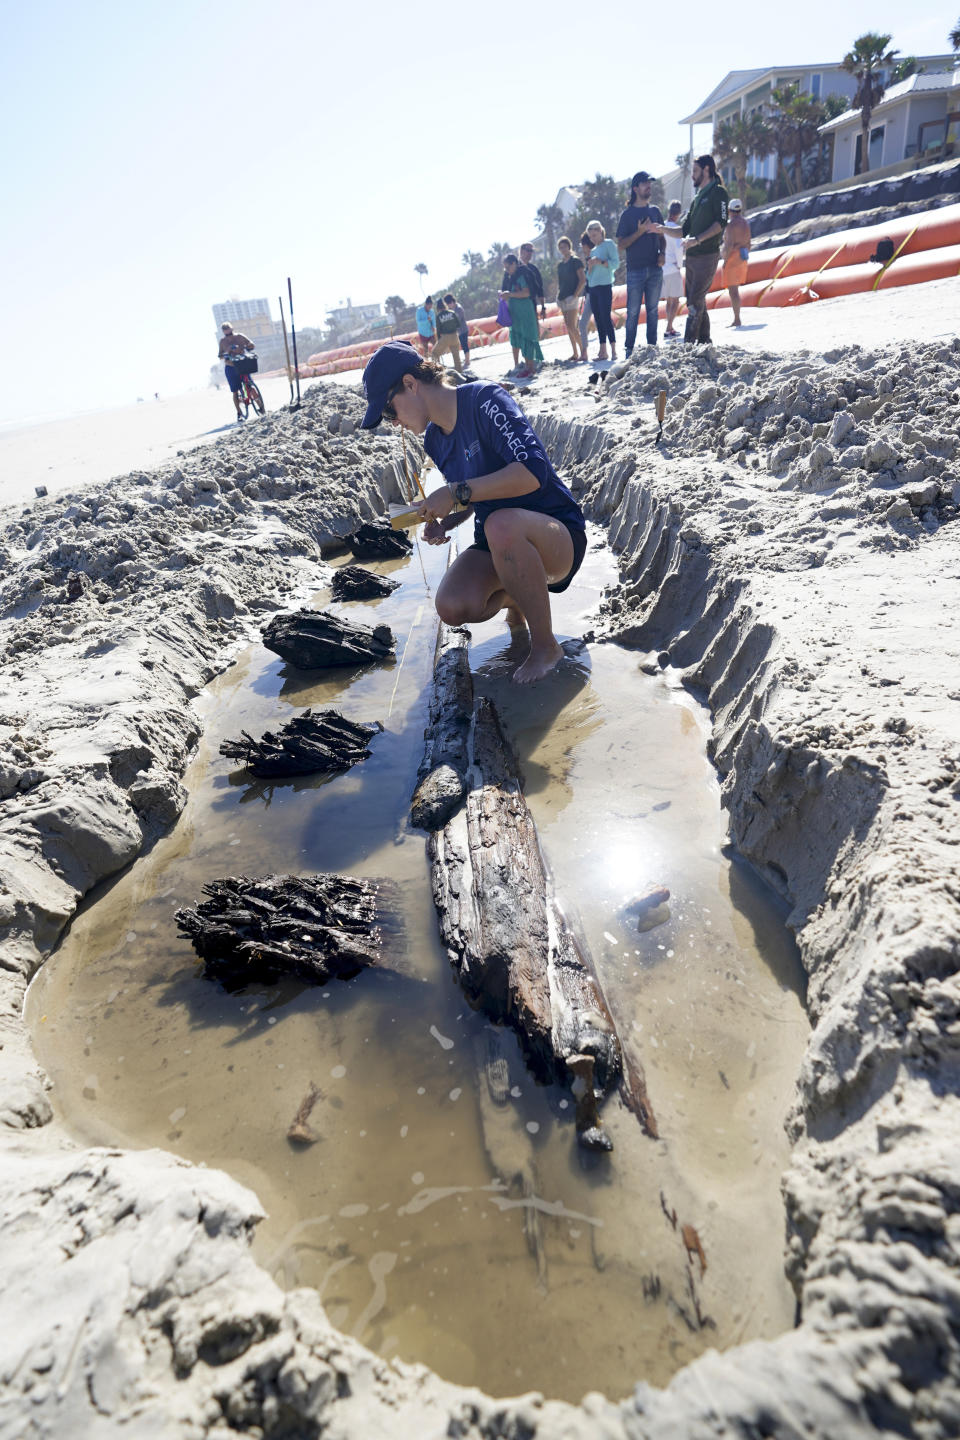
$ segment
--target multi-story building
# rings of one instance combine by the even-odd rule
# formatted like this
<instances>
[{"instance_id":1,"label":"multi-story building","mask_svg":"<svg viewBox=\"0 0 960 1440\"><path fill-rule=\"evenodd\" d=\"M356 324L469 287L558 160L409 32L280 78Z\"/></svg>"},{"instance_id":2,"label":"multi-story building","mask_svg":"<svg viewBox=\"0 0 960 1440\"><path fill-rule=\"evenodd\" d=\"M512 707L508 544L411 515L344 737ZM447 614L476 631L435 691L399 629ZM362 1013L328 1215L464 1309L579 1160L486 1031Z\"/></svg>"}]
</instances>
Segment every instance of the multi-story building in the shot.
<instances>
[{"instance_id":1,"label":"multi-story building","mask_svg":"<svg viewBox=\"0 0 960 1440\"><path fill-rule=\"evenodd\" d=\"M215 317L217 336L219 342L221 325L225 322L247 335L254 344L272 342L281 332L280 324L271 319L269 302L264 298L245 300L234 299L213 305L212 309Z\"/></svg>"},{"instance_id":2,"label":"multi-story building","mask_svg":"<svg viewBox=\"0 0 960 1440\"><path fill-rule=\"evenodd\" d=\"M730 117L747 117L757 111L764 112L770 108L773 89L794 85L814 99L825 100L828 95L842 95L852 104L858 84L856 77L843 69L839 60L815 64L799 64L730 72L696 109L679 122L689 127L689 150L695 154L698 149L709 150L716 128ZM751 157L748 167L749 177L770 181L775 177L776 156L772 154L765 157ZM953 66L953 56L922 56L917 61L919 71L941 71ZM711 126L710 136L695 146L694 126ZM877 75L883 82L890 78L880 70Z\"/></svg>"},{"instance_id":3,"label":"multi-story building","mask_svg":"<svg viewBox=\"0 0 960 1440\"><path fill-rule=\"evenodd\" d=\"M335 328L353 327L366 324L378 317L382 314L381 304L377 303L359 304L355 306L349 296L346 305L330 310L327 316L328 324Z\"/></svg>"},{"instance_id":4,"label":"multi-story building","mask_svg":"<svg viewBox=\"0 0 960 1440\"><path fill-rule=\"evenodd\" d=\"M872 109L869 142L869 170L883 168L914 159L917 164L931 164L954 157L960 149L960 64L954 61L941 69L915 74L886 90L880 102ZM832 181L844 181L862 172L862 126L860 110L848 110L822 126L819 133L834 136Z\"/></svg>"}]
</instances>

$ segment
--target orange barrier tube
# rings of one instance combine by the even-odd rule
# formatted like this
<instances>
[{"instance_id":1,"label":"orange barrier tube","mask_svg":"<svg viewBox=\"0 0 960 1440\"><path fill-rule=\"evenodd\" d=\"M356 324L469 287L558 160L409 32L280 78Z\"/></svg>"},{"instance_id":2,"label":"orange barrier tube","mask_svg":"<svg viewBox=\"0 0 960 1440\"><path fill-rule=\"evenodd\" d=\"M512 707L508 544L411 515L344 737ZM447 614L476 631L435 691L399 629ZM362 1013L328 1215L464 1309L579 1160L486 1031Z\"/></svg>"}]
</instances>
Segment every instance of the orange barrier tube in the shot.
<instances>
[{"instance_id":1,"label":"orange barrier tube","mask_svg":"<svg viewBox=\"0 0 960 1440\"><path fill-rule=\"evenodd\" d=\"M803 275L826 266L836 268L868 262L880 238L890 238L896 250L902 243L905 256L960 243L960 203L935 210L895 218L885 223L837 232L776 250L772 249L750 253L747 283L782 277ZM712 289L720 289L719 270Z\"/></svg>"}]
</instances>

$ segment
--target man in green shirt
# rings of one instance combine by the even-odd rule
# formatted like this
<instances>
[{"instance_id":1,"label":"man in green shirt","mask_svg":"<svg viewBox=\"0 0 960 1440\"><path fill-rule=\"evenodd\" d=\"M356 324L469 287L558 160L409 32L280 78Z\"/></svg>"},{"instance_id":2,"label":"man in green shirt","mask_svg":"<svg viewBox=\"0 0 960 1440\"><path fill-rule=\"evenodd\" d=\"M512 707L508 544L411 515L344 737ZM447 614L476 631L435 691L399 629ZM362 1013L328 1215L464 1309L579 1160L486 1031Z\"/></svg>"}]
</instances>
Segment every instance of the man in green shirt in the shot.
<instances>
[{"instance_id":1,"label":"man in green shirt","mask_svg":"<svg viewBox=\"0 0 960 1440\"><path fill-rule=\"evenodd\" d=\"M728 193L719 181L712 155L703 155L694 161L692 172L696 193L690 208L683 220L685 283L687 314L684 336L684 343L710 343L710 324L706 298L717 268L722 234L728 218Z\"/></svg>"}]
</instances>

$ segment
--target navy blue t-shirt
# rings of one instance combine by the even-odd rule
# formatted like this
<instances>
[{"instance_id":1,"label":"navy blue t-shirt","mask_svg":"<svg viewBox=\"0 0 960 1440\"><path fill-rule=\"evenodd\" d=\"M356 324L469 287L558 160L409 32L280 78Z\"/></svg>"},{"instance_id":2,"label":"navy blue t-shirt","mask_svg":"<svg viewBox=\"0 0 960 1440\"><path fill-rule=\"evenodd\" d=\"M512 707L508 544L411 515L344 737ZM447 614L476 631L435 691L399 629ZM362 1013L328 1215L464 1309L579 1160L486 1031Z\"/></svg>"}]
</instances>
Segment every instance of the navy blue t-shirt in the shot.
<instances>
[{"instance_id":1,"label":"navy blue t-shirt","mask_svg":"<svg viewBox=\"0 0 960 1440\"><path fill-rule=\"evenodd\" d=\"M665 237L648 233L635 241L625 250L626 266L628 271L657 265L660 252L665 249ZM663 224L663 217L658 207L630 205L621 214L617 229L617 238L622 239L634 234L639 224L646 220L650 220L658 224Z\"/></svg>"},{"instance_id":2,"label":"navy blue t-shirt","mask_svg":"<svg viewBox=\"0 0 960 1440\"><path fill-rule=\"evenodd\" d=\"M457 387L457 419L453 432L448 435L431 422L424 435L424 447L448 484L466 483L495 472L515 461L523 464L539 482L539 489L526 494L484 502L473 501L476 540L483 539L483 523L493 510L506 507L518 507L545 513L575 528L586 529L583 514L567 487L560 480L545 451L542 442L510 394L492 382L474 382Z\"/></svg>"}]
</instances>

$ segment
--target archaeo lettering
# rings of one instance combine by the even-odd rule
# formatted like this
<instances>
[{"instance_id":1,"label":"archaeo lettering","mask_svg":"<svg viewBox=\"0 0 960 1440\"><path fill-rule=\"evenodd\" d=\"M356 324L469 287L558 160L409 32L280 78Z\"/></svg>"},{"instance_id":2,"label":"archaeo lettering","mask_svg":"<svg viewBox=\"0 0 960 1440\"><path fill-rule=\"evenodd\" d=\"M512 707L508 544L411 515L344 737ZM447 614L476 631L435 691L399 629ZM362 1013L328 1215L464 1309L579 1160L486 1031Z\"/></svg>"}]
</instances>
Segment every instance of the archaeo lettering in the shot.
<instances>
[{"instance_id":1,"label":"archaeo lettering","mask_svg":"<svg viewBox=\"0 0 960 1440\"><path fill-rule=\"evenodd\" d=\"M480 407L482 412L488 414L492 422L502 433L515 460L522 463L528 458L528 451L523 448L523 441L517 437L511 427L507 416L495 401L488 399Z\"/></svg>"}]
</instances>

